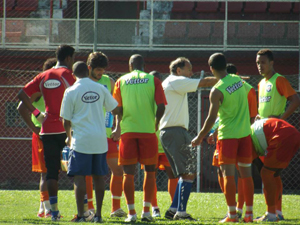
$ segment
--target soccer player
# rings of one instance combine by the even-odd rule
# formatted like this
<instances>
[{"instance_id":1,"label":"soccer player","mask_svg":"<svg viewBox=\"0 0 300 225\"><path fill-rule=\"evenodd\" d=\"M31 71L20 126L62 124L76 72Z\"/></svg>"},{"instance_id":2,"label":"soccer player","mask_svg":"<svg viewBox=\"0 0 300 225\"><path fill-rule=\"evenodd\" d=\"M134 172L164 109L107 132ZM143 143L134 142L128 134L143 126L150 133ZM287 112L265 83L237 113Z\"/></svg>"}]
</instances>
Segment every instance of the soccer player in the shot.
<instances>
[{"instance_id":1,"label":"soccer player","mask_svg":"<svg viewBox=\"0 0 300 225\"><path fill-rule=\"evenodd\" d=\"M162 84L167 100L166 109L159 126L160 132L160 139L166 155L170 164L174 176L179 178L172 203L170 207L165 214L165 218L178 220L181 219L194 220L190 214L186 213L186 209L193 182L196 175L196 171L197 159L195 155L195 151L189 147L191 140L191 138L187 131L188 129L189 121L188 104L187 93L196 91L198 87L204 87L213 86L217 81L217 79L213 77L207 77L204 79L191 79L192 74L192 66L190 62L187 58L181 57L171 62L170 67L170 75L164 80Z\"/></svg>"},{"instance_id":2,"label":"soccer player","mask_svg":"<svg viewBox=\"0 0 300 225\"><path fill-rule=\"evenodd\" d=\"M160 131L158 130L157 129L156 135L158 139L158 162L156 168L156 176L157 174L157 169L164 170L165 170L168 177L168 191L170 195L171 201L173 200L176 188L178 182L178 178L175 178L174 176L169 162L164 151L159 138ZM155 217L160 217L160 210L158 206L157 199L157 186L155 182L155 192L152 199L151 203L152 207L152 216ZM153 75L161 81L162 81L162 75L157 71L151 71L149 74Z\"/></svg>"},{"instance_id":3,"label":"soccer player","mask_svg":"<svg viewBox=\"0 0 300 225\"><path fill-rule=\"evenodd\" d=\"M276 117L285 120L298 108L300 104L300 100L297 94L288 81L285 77L275 72L274 67L274 57L272 52L268 49L262 49L257 52L256 61L257 67L259 72L263 77L263 78L258 85L259 102L258 117L261 118ZM282 182L280 177L280 173L276 173L275 185L277 186L278 194L278 202L276 208L276 213L280 220L284 220L281 207L282 201L281 197L282 193ZM259 167L260 163L259 159L257 159L253 162ZM287 100L290 103L286 109L286 104Z\"/></svg>"},{"instance_id":4,"label":"soccer player","mask_svg":"<svg viewBox=\"0 0 300 225\"><path fill-rule=\"evenodd\" d=\"M246 204L246 210L244 222L253 222L253 202L254 188L251 171L252 153L252 149L250 133L250 119L247 101L247 94L242 81L239 76L228 74L226 70L226 59L224 55L220 53L216 53L211 55L208 61L211 71L216 78L220 79L218 83L212 89L209 97L210 101L210 106L209 113L200 132L192 141L193 146L199 145L205 136L212 128L218 113L219 119L218 137L219 155L218 161L223 175L224 183L224 192L228 208L228 215L220 223L233 222L238 222L238 218L236 214L236 202L235 198L236 190L236 186L234 177L235 173L235 165L237 161L243 185Z\"/></svg>"},{"instance_id":5,"label":"soccer player","mask_svg":"<svg viewBox=\"0 0 300 225\"><path fill-rule=\"evenodd\" d=\"M120 123L121 129L121 134L119 156L119 165L123 165L124 176L123 185L124 194L126 199L128 210L128 216L124 222L135 222L137 218L134 202L134 177L136 164L139 162L145 166L145 173L143 189L144 195L143 209L141 217L142 221L150 222L154 220L150 213L150 209L151 201L153 197L156 179L155 176L155 168L157 163L158 147L158 143L155 131L157 130L159 122L164 112L166 102L164 93L160 81L153 76L144 72L144 60L141 55L135 54L130 57L129 62L129 73L122 76L116 82L113 96L118 102L118 106L122 112L122 118ZM155 112L155 105L157 105L157 109Z\"/></svg>"},{"instance_id":6,"label":"soccer player","mask_svg":"<svg viewBox=\"0 0 300 225\"><path fill-rule=\"evenodd\" d=\"M257 107L257 98L256 93L254 89L251 85L244 81L243 81L245 89L246 88L248 103L250 118L250 123L253 124L256 116L258 112ZM238 217L241 218L242 214L243 214L244 196L242 181L240 176L238 173L238 183L237 187L238 195L238 199L236 208ZM220 165L219 166L218 160L219 150L217 145L214 153L212 165L218 167L217 171L219 184L222 191L224 194L224 181L221 170L219 169ZM238 74L237 69L235 65L231 63L227 63L226 69L228 74ZM217 129L215 132L210 134L209 138L207 140L209 144L215 144L214 139L217 135Z\"/></svg>"},{"instance_id":7,"label":"soccer player","mask_svg":"<svg viewBox=\"0 0 300 225\"><path fill-rule=\"evenodd\" d=\"M300 146L300 134L298 130L287 122L283 120L275 118L267 118L256 121L251 127L252 131L251 137L255 150L259 156L263 156L263 162L264 164L261 170L261 175L264 188L264 194L267 206L267 213L260 218L253 220L258 222L265 221L278 221L279 218L276 217L276 210L278 198L278 186L274 184L277 178L276 174L279 174L282 170L286 168Z\"/></svg>"},{"instance_id":8,"label":"soccer player","mask_svg":"<svg viewBox=\"0 0 300 225\"><path fill-rule=\"evenodd\" d=\"M111 217L122 217L126 216L126 214L121 207L120 202L122 194L123 171L122 167L118 165L118 154L119 150L118 142L120 137L120 133L116 134L119 129L115 129L113 133L111 127L107 127L106 132L108 144L107 163L111 171L110 187L112 203L111 208ZM104 53L100 52L93 52L88 56L87 63L89 71L89 78L103 85L108 89L111 94L113 94L114 87L115 83L114 80L107 75L104 74L105 70L108 65L108 58ZM88 195L89 201L89 205L91 205L92 195ZM92 185L89 185L91 189L92 194ZM88 186L87 187L87 193L89 193ZM107 113L104 109L104 115Z\"/></svg>"},{"instance_id":9,"label":"soccer player","mask_svg":"<svg viewBox=\"0 0 300 225\"><path fill-rule=\"evenodd\" d=\"M104 176L108 171L106 160L106 154L108 147L105 126L105 121L103 113L103 106L107 111L111 111L115 114L118 113L117 103L110 93L104 86L97 83L88 78L89 71L86 63L80 61L73 64L73 70L77 80L74 85L66 89L62 102L60 114L63 119L64 126L67 136L66 144L72 149L69 155L68 176L74 176L74 186L78 212L76 222L84 222L91 219L84 216L84 201L86 190L85 175L93 176L93 181L95 185L95 189L97 208L93 222L102 222L101 210L105 191L105 185Z\"/></svg>"},{"instance_id":10,"label":"soccer player","mask_svg":"<svg viewBox=\"0 0 300 225\"><path fill-rule=\"evenodd\" d=\"M40 193L40 207L37 216L42 218L46 218L51 216L49 197L46 180L46 174L47 170L45 165L44 154L44 150L42 142L40 139L39 135L41 124L34 116L29 114L27 109L21 100L18 106L18 111L21 116L27 125L33 132L32 137L32 171L40 173L40 183L39 187ZM41 93L37 93L35 96L31 96L30 100L33 106L42 112L45 112L45 107L44 100ZM53 67L57 62L56 58L50 58L45 61L43 67L43 71L47 70Z\"/></svg>"},{"instance_id":11,"label":"soccer player","mask_svg":"<svg viewBox=\"0 0 300 225\"><path fill-rule=\"evenodd\" d=\"M37 75L33 80L26 84L24 88L18 93L18 98L23 102L26 107L42 124L40 132L40 136L42 140L44 148L44 155L47 171L46 177L51 209L52 221L56 221L60 220L60 215L57 202L58 202L57 196L58 188L58 176L60 168L61 153L63 148L65 145L66 134L59 114L61 103L65 89L70 86L76 81L72 73L72 67L75 55L75 49L68 45L60 45L56 50L56 56L57 62L56 66ZM36 93L42 93L45 103L45 115L32 105L29 97L30 97Z\"/></svg>"}]
</instances>

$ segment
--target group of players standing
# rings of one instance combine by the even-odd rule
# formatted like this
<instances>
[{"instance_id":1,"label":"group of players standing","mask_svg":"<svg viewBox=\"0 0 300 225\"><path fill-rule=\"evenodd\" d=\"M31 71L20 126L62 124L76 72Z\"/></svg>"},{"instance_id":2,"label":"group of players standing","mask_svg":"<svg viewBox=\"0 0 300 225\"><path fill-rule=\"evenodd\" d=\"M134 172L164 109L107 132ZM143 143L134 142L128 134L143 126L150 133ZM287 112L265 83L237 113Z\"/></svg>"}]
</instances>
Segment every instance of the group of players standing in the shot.
<instances>
[{"instance_id":1,"label":"group of players standing","mask_svg":"<svg viewBox=\"0 0 300 225\"><path fill-rule=\"evenodd\" d=\"M107 56L100 52L90 53L86 63L81 61L74 63L75 51L73 47L61 44L56 51L56 63L51 69L47 60L44 66L44 72L38 75L19 92L18 96L21 101L18 110L33 132L33 171L42 172L41 181L41 204L38 216L43 217L51 216L53 221L58 221L61 217L57 204L58 178L60 167L61 152L66 143L71 149L69 156L68 175L74 177L74 187L78 213L72 221L77 222L89 221L102 222L101 211L105 188L104 177L108 171L107 164L112 172L110 186L112 202L111 217L127 216L120 206L122 190L125 196L128 209L127 222L133 222L137 220L134 197L134 178L135 168L138 162L144 165L145 172L143 189L144 193L142 221L151 222L160 215L156 197L156 171L158 167L164 167L169 177L168 188L172 201L170 208L165 212L165 218L177 220L194 220L192 216L185 211L193 183L196 176L196 162L195 152L189 147L199 145L215 123L218 114L219 119L218 138L215 160L220 167L219 179L221 188L225 195L229 213L221 222L238 222L239 215L236 210L234 173L236 164L240 175L239 194L246 203L245 222L253 222L253 196L254 190L251 169L252 160L257 157L256 152L260 155L264 165L261 172L268 209L266 214L258 220L275 221L278 215L282 217L281 206L282 183L279 175L281 170L286 167L300 145L300 133L284 120L293 113L300 104L299 98L286 79L273 70L273 56L271 50L262 50L257 53L257 67L264 78L259 85L259 120L249 119L257 115L257 101L248 101L253 89L238 76L227 73L225 56L220 53L213 54L208 61L213 76L202 79L192 79L192 66L188 58L180 57L170 63L170 74L162 83L155 72L149 74L144 72L144 58L140 55L132 55L129 60L129 73L122 76L115 82L104 73L108 63ZM210 96L210 107L209 114L199 134L192 140L188 133L189 118L187 93L194 92L200 87L213 87ZM106 112L112 112L115 116L115 128L105 128L104 116ZM94 185L97 207L95 212L93 204L93 183ZM159 146L158 135L165 153L158 153ZM285 105L287 100L291 101L285 112ZM46 167L43 164L42 148ZM33 120L30 119L28 111L32 114ZM40 165L34 168L35 161ZM152 217L149 211L152 204ZM238 212L243 208L238 206ZM36 152L41 153L34 157Z\"/></svg>"}]
</instances>

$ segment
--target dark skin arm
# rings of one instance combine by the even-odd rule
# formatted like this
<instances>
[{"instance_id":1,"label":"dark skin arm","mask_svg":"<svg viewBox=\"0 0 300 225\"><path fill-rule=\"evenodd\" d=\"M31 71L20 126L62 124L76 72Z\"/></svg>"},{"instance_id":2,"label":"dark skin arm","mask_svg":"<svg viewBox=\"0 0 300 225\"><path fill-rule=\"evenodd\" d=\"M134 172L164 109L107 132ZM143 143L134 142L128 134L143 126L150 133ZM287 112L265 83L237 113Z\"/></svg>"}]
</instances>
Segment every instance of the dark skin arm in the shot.
<instances>
[{"instance_id":1,"label":"dark skin arm","mask_svg":"<svg viewBox=\"0 0 300 225\"><path fill-rule=\"evenodd\" d=\"M218 90L214 88L213 88L210 94L210 98L209 96L210 101L210 105L208 117L207 117L201 130L197 136L193 139L191 144L192 144L193 147L201 144L203 140L209 131L210 131L214 124L216 120L220 102L224 101L223 100L223 94Z\"/></svg>"},{"instance_id":2,"label":"dark skin arm","mask_svg":"<svg viewBox=\"0 0 300 225\"><path fill-rule=\"evenodd\" d=\"M30 113L27 108L23 101L20 101L20 102L17 108L18 111L24 121L31 130L38 135L39 135L40 129L34 125L31 119ZM30 103L32 106L32 102L38 101L41 96L42 96L41 93L36 93L32 95L30 99L29 97ZM26 96L28 97L27 94Z\"/></svg>"},{"instance_id":3,"label":"dark skin arm","mask_svg":"<svg viewBox=\"0 0 300 225\"><path fill-rule=\"evenodd\" d=\"M290 103L286 110L280 117L280 119L286 120L290 115L294 113L294 112L300 105L300 99L298 95L296 94L293 95L288 97L287 99Z\"/></svg>"},{"instance_id":4,"label":"dark skin arm","mask_svg":"<svg viewBox=\"0 0 300 225\"><path fill-rule=\"evenodd\" d=\"M66 132L67 137L66 142L65 140L66 145L70 147L71 145L72 134L71 133L72 129L71 131L71 121L64 119L63 120L63 125Z\"/></svg>"},{"instance_id":5,"label":"dark skin arm","mask_svg":"<svg viewBox=\"0 0 300 225\"><path fill-rule=\"evenodd\" d=\"M158 105L157 106L156 116L155 119L156 119L155 122L155 129L157 132L159 125L159 123L164 113L165 109L165 105L166 104L162 103Z\"/></svg>"}]
</instances>

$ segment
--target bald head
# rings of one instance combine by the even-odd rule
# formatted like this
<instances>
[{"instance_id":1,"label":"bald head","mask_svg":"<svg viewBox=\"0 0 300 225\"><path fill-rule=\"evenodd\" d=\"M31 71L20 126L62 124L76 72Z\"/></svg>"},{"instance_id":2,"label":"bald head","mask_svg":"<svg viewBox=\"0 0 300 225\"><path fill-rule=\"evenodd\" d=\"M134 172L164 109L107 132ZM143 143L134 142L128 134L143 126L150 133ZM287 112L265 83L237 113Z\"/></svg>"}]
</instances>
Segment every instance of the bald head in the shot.
<instances>
[{"instance_id":1,"label":"bald head","mask_svg":"<svg viewBox=\"0 0 300 225\"><path fill-rule=\"evenodd\" d=\"M143 71L144 69L144 60L142 56L138 54L134 54L136 55L132 55L129 60L129 67L130 71L135 70L139 70Z\"/></svg>"},{"instance_id":2,"label":"bald head","mask_svg":"<svg viewBox=\"0 0 300 225\"><path fill-rule=\"evenodd\" d=\"M88 77L88 72L89 74L88 68L85 62L81 61L77 61L79 62L74 63L72 68L73 70L74 75L79 78L83 78Z\"/></svg>"}]
</instances>

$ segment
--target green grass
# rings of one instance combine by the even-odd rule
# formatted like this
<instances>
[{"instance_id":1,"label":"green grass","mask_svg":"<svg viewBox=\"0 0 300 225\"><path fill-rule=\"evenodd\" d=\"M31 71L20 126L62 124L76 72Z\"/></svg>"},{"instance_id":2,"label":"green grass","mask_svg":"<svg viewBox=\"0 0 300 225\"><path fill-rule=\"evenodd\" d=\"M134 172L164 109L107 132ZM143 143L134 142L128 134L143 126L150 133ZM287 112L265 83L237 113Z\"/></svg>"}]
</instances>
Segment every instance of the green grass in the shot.
<instances>
[{"instance_id":1,"label":"green grass","mask_svg":"<svg viewBox=\"0 0 300 225\"><path fill-rule=\"evenodd\" d=\"M41 219L36 216L39 205L39 191L9 191L0 190L0 224L50 224L52 223L50 219ZM218 221L224 217L227 208L225 203L225 199L222 194L208 193L191 193L190 199L189 199L187 212L199 221L195 222L183 221L170 221L163 218L158 218L153 224L218 224ZM283 210L286 220L278 223L280 224L300 224L300 195L283 195ZM61 213L64 217L58 224L74 224L69 222L76 213L76 205L73 191L59 191L59 208ZM124 224L123 219L113 218L109 218L111 205L110 192L106 190L102 213L103 213L104 224ZM264 199L262 194L256 194L254 201L254 217L263 215L266 209ZM158 203L163 217L170 204L170 198L168 192L158 192ZM140 222L140 216L142 208L142 192L136 192L135 199L135 203L138 215L138 220L136 224L147 224ZM123 210L124 208L127 212L124 197L123 196L121 202ZM272 223L264 223L268 225Z\"/></svg>"}]
</instances>

